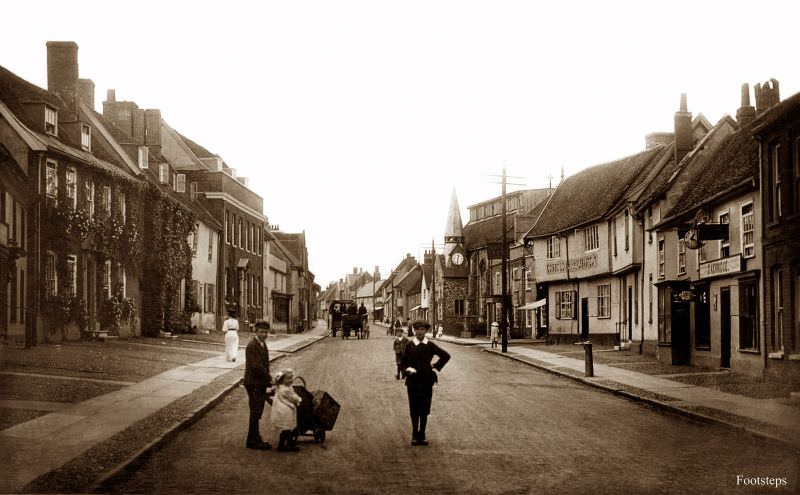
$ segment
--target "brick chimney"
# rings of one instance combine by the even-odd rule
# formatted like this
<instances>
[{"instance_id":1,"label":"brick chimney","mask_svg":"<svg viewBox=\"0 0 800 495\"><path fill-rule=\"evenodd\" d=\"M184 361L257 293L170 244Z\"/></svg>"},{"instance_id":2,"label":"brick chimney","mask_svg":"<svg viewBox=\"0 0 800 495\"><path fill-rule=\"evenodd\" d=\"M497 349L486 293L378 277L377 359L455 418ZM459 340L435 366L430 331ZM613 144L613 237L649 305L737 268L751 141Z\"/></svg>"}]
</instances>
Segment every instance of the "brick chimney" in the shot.
<instances>
[{"instance_id":1,"label":"brick chimney","mask_svg":"<svg viewBox=\"0 0 800 495\"><path fill-rule=\"evenodd\" d=\"M79 99L87 106L94 111L95 85L91 79L78 79L77 87Z\"/></svg>"},{"instance_id":2,"label":"brick chimney","mask_svg":"<svg viewBox=\"0 0 800 495\"><path fill-rule=\"evenodd\" d=\"M145 137L145 144L151 147L156 155L160 155L161 145L161 137L160 133L161 127L161 115L159 109L148 109L144 111Z\"/></svg>"},{"instance_id":3,"label":"brick chimney","mask_svg":"<svg viewBox=\"0 0 800 495\"><path fill-rule=\"evenodd\" d=\"M118 129L133 140L127 144L144 144L144 111L139 109L137 105L133 102L125 101L116 101L114 89L107 89L107 99L103 103L103 115L107 119Z\"/></svg>"},{"instance_id":4,"label":"brick chimney","mask_svg":"<svg viewBox=\"0 0 800 495\"><path fill-rule=\"evenodd\" d=\"M681 94L680 107L679 111L675 113L674 120L675 152L675 160L679 163L688 152L691 151L693 145L692 140L692 128L691 130L692 114L687 109L687 105L686 94Z\"/></svg>"},{"instance_id":5,"label":"brick chimney","mask_svg":"<svg viewBox=\"0 0 800 495\"><path fill-rule=\"evenodd\" d=\"M750 105L749 84L746 83L741 86L741 105L736 114L736 118L740 126L746 126L756 118L756 111L754 107Z\"/></svg>"},{"instance_id":6,"label":"brick chimney","mask_svg":"<svg viewBox=\"0 0 800 495\"><path fill-rule=\"evenodd\" d=\"M773 106L779 103L780 99L779 94L779 82L773 78L763 84L763 86L757 83L754 88L756 103L756 114L760 115L768 110Z\"/></svg>"},{"instance_id":7,"label":"brick chimney","mask_svg":"<svg viewBox=\"0 0 800 495\"><path fill-rule=\"evenodd\" d=\"M138 105L133 104L133 108L131 109L132 127L130 131L135 143L140 145L145 144L145 109L138 109ZM123 104L129 102L122 102Z\"/></svg>"},{"instance_id":8,"label":"brick chimney","mask_svg":"<svg viewBox=\"0 0 800 495\"><path fill-rule=\"evenodd\" d=\"M71 41L50 41L46 42L47 50L47 68L48 90L59 95L73 113L77 113L78 89L78 45Z\"/></svg>"}]
</instances>

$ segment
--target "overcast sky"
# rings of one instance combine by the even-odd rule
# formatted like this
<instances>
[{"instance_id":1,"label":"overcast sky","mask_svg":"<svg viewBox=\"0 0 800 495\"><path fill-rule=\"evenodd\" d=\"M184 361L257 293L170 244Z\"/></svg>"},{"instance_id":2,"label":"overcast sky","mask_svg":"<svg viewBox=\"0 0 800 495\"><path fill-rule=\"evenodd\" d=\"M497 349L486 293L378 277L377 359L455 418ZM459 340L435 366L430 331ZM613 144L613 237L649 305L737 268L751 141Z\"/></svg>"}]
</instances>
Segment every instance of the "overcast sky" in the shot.
<instances>
[{"instance_id":1,"label":"overcast sky","mask_svg":"<svg viewBox=\"0 0 800 495\"><path fill-rule=\"evenodd\" d=\"M46 40L70 40L78 42L80 77L94 80L98 112L109 88L115 89L118 100L133 100L142 108L159 108L168 124L221 157L250 181L251 188L263 197L265 215L286 232L306 231L311 269L322 287L358 266L370 271L378 264L384 275L408 253L420 257L423 247L442 242L451 190L456 189L464 221L468 219L467 206L501 194L495 177L503 166L529 188L548 187L548 175L569 174L643 150L646 133L671 130L681 93L687 93L689 110L716 123L724 114L736 115L742 84L779 80L782 100L800 91L798 20L800 1L782 1L560 2L504 1L344 1L177 2L29 1L3 2L4 25L0 33L0 64L31 82L46 88Z\"/></svg>"}]
</instances>

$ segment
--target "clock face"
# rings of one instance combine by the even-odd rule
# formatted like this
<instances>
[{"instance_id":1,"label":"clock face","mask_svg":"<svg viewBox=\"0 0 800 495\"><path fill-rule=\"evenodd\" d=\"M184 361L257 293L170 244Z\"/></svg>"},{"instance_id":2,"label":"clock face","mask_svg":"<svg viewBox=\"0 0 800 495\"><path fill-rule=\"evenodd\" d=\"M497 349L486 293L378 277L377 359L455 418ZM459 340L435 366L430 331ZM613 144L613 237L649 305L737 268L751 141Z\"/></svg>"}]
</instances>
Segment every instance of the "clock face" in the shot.
<instances>
[{"instance_id":1,"label":"clock face","mask_svg":"<svg viewBox=\"0 0 800 495\"><path fill-rule=\"evenodd\" d=\"M456 253L452 255L451 260L455 265L460 265L462 264L464 260L464 256L460 253Z\"/></svg>"}]
</instances>

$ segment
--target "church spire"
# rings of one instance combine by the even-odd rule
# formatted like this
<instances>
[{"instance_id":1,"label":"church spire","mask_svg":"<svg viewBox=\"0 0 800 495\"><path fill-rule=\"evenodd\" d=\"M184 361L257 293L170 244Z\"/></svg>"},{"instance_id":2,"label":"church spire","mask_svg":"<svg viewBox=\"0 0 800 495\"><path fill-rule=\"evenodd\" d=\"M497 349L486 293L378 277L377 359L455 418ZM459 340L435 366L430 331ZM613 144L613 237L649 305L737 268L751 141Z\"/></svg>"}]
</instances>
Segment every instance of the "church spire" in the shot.
<instances>
[{"instance_id":1,"label":"church spire","mask_svg":"<svg viewBox=\"0 0 800 495\"><path fill-rule=\"evenodd\" d=\"M455 189L453 188L449 210L445 230L445 254L447 255L459 244L463 244L464 238L462 221L458 202Z\"/></svg>"}]
</instances>

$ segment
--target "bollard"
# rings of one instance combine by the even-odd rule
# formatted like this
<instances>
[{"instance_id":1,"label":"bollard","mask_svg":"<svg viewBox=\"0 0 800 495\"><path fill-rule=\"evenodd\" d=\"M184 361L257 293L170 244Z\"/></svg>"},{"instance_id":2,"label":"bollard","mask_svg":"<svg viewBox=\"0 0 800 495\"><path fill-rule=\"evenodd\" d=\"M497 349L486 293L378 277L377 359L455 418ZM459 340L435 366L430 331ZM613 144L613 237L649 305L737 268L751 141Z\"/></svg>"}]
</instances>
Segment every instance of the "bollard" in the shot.
<instances>
[{"instance_id":1,"label":"bollard","mask_svg":"<svg viewBox=\"0 0 800 495\"><path fill-rule=\"evenodd\" d=\"M583 343L583 345L585 352L585 377L594 377L593 368L592 345L588 340Z\"/></svg>"}]
</instances>

